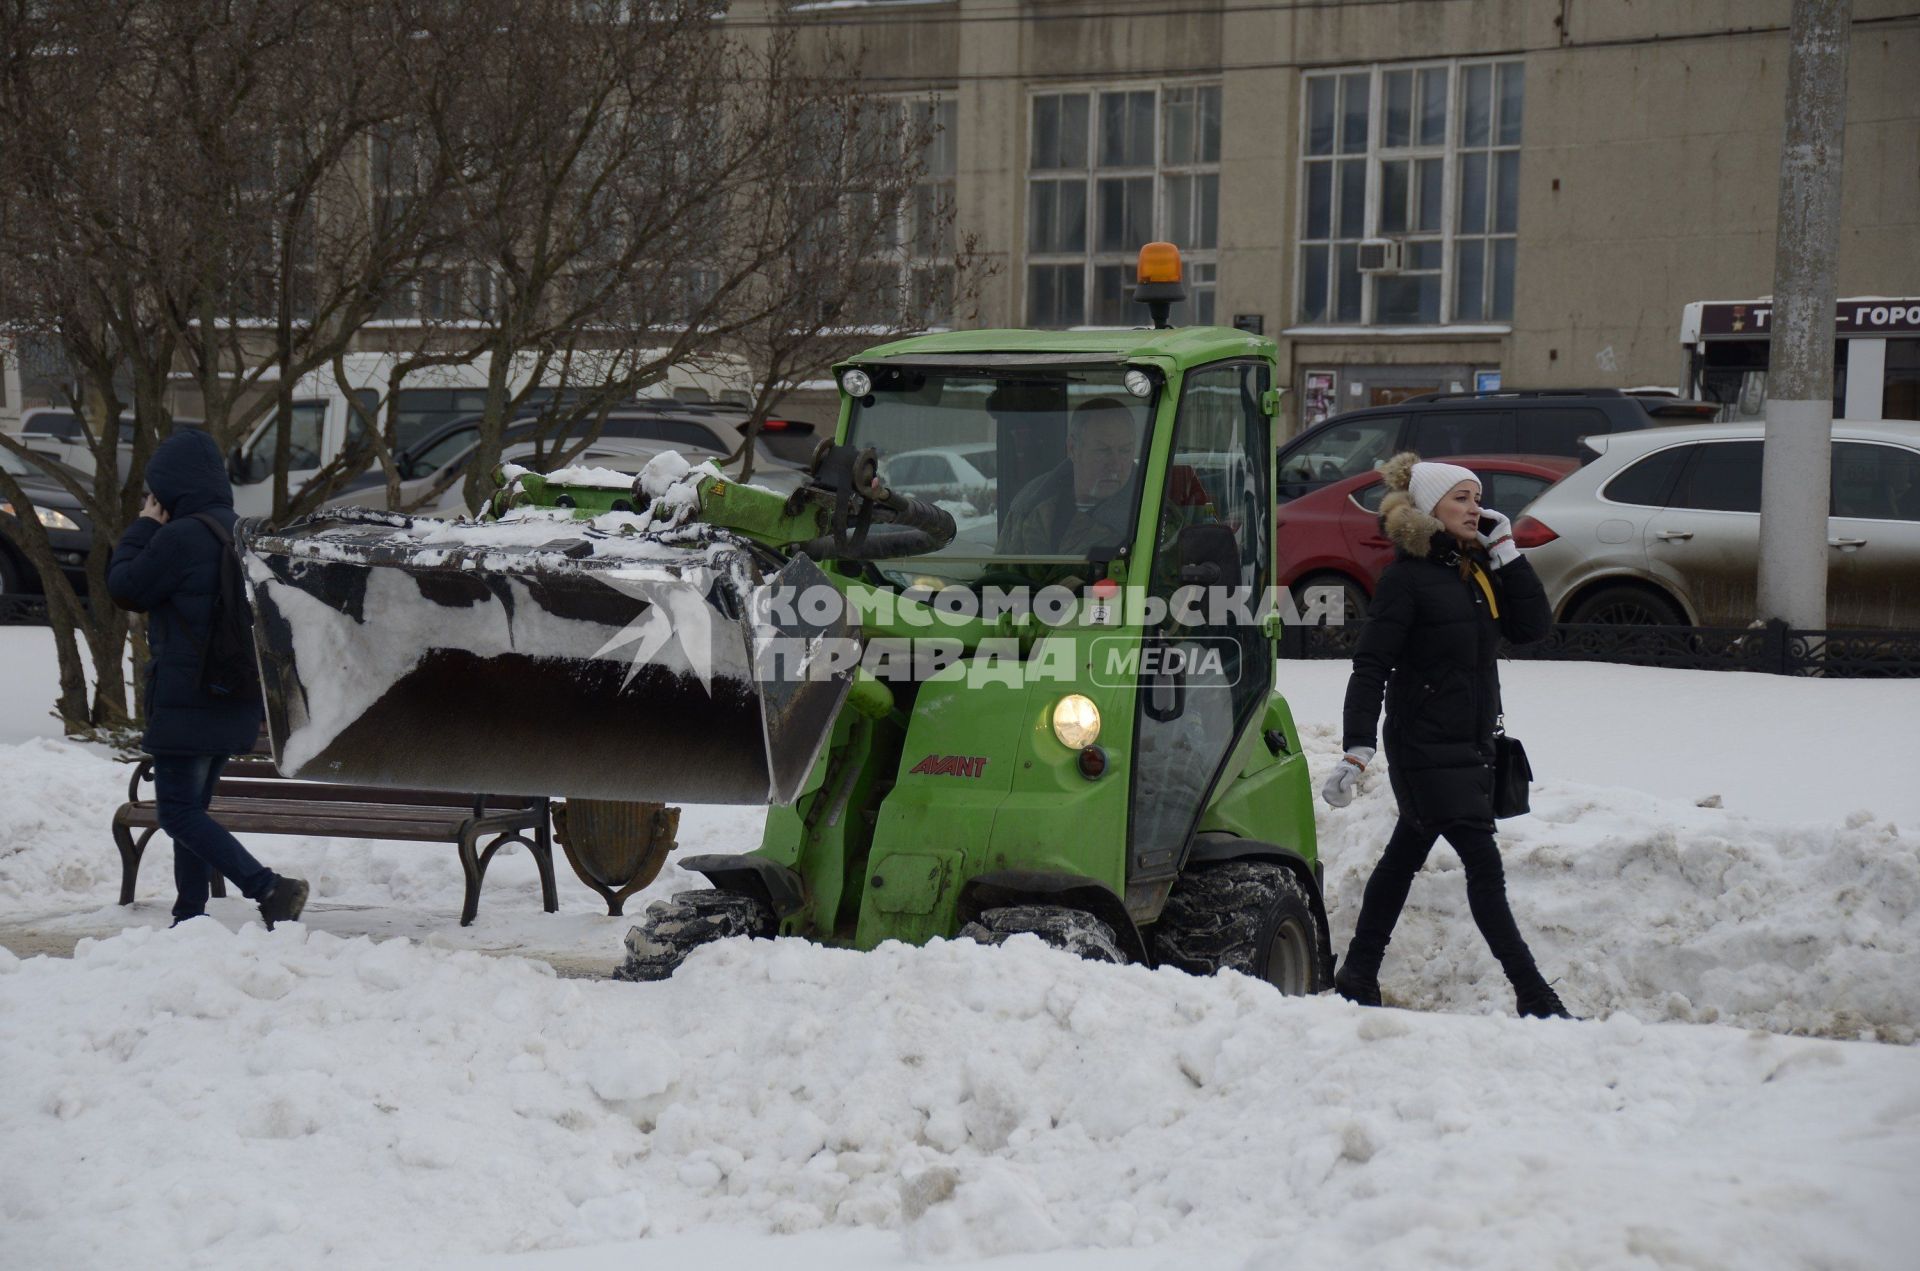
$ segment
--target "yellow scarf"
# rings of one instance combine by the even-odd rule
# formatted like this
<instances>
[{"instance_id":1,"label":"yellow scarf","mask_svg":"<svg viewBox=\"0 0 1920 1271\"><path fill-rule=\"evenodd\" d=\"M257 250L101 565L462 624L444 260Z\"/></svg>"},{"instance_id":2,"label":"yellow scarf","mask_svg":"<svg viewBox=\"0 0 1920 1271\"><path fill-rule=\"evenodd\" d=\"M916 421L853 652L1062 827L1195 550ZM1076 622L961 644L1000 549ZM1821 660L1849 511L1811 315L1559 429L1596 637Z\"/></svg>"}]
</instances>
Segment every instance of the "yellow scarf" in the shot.
<instances>
[{"instance_id":1,"label":"yellow scarf","mask_svg":"<svg viewBox=\"0 0 1920 1271\"><path fill-rule=\"evenodd\" d=\"M1488 575L1477 562L1468 559L1466 562L1471 578L1475 581L1486 596L1492 617L1497 620L1500 616L1495 595Z\"/></svg>"}]
</instances>

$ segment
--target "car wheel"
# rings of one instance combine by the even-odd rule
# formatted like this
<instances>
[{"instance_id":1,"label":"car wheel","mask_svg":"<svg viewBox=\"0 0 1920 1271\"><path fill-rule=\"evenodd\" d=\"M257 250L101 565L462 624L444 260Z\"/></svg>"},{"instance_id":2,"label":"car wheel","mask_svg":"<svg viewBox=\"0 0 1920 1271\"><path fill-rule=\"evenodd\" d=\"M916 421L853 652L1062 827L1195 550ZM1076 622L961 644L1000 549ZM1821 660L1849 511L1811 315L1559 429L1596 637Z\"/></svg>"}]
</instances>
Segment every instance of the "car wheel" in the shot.
<instances>
[{"instance_id":1,"label":"car wheel","mask_svg":"<svg viewBox=\"0 0 1920 1271\"><path fill-rule=\"evenodd\" d=\"M1600 587L1582 599L1571 611L1567 620L1570 624L1641 625L1686 625L1686 619L1677 606L1664 595L1648 587L1627 584Z\"/></svg>"},{"instance_id":2,"label":"car wheel","mask_svg":"<svg viewBox=\"0 0 1920 1271\"><path fill-rule=\"evenodd\" d=\"M1357 581L1346 575L1335 573L1322 573L1309 576L1295 583L1292 588L1293 599L1297 609L1304 614L1307 603L1307 592L1311 589L1323 587L1336 587L1341 590L1345 625L1354 626L1364 622L1369 604L1369 596Z\"/></svg>"}]
</instances>

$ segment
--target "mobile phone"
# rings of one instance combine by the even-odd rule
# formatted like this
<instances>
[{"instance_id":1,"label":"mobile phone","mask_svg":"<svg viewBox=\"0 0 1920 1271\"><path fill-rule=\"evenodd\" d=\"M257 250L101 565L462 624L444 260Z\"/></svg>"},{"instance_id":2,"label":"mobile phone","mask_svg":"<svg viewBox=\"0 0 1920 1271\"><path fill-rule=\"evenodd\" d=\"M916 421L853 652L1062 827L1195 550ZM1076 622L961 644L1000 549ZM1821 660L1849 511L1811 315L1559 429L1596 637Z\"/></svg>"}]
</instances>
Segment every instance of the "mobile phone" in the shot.
<instances>
[{"instance_id":1,"label":"mobile phone","mask_svg":"<svg viewBox=\"0 0 1920 1271\"><path fill-rule=\"evenodd\" d=\"M1477 528L1482 533L1491 533L1498 523L1494 517L1483 513L1478 521Z\"/></svg>"}]
</instances>

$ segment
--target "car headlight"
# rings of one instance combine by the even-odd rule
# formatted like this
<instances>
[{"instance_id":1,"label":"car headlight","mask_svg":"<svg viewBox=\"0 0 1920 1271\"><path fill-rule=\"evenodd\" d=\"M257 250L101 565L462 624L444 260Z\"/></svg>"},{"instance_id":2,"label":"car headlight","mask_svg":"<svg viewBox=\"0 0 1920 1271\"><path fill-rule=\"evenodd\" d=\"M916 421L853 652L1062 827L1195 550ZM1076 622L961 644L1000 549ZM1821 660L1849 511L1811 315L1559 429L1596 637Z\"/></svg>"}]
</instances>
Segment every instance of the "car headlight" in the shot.
<instances>
[{"instance_id":1,"label":"car headlight","mask_svg":"<svg viewBox=\"0 0 1920 1271\"><path fill-rule=\"evenodd\" d=\"M79 527L75 521L65 514L56 510L44 508L35 508L36 518L43 527L50 529L78 531ZM0 500L0 515L9 516L17 516L15 506L9 500Z\"/></svg>"},{"instance_id":2,"label":"car headlight","mask_svg":"<svg viewBox=\"0 0 1920 1271\"><path fill-rule=\"evenodd\" d=\"M1101 727L1101 718L1098 708L1092 700L1082 694L1070 694L1059 700L1052 710L1052 727L1057 740L1068 749L1079 750L1092 745L1097 741Z\"/></svg>"}]
</instances>

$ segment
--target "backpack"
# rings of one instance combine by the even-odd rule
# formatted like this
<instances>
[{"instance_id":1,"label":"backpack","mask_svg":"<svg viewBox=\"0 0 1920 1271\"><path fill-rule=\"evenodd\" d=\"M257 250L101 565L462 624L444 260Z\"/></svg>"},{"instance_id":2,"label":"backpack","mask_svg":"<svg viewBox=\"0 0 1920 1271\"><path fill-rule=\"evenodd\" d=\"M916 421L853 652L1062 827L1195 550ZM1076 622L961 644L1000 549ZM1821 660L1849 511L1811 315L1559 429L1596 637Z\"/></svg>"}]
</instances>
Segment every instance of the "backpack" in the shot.
<instances>
[{"instance_id":1,"label":"backpack","mask_svg":"<svg viewBox=\"0 0 1920 1271\"><path fill-rule=\"evenodd\" d=\"M212 607L207 640L198 646L201 657L199 685L203 691L220 698L259 698L261 691L253 633L253 619L241 559L226 528L211 513L195 513L191 517L207 526L221 544L219 574Z\"/></svg>"}]
</instances>

